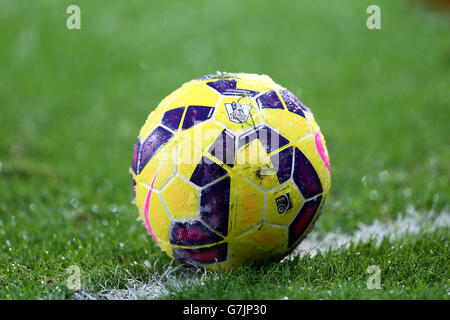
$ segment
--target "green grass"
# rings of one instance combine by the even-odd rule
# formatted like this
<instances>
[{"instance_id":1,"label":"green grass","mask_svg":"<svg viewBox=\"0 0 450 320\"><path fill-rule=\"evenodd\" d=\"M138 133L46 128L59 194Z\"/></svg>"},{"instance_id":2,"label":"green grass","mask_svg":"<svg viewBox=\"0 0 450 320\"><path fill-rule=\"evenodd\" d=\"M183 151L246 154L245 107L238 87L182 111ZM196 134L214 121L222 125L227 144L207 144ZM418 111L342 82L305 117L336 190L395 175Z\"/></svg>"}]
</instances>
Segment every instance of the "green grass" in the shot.
<instances>
[{"instance_id":1,"label":"green grass","mask_svg":"<svg viewBox=\"0 0 450 320\"><path fill-rule=\"evenodd\" d=\"M164 2L132 1L112 3L108 1L25 1L5 0L0 6L0 299L105 297L107 289L126 289L132 282L144 285L158 277L164 280L165 290L159 298L305 299L449 299L449 227L443 227L376 245L373 241L288 261L216 274L174 267L169 258L161 254L138 221L132 199L128 169L136 136L146 117L162 98L188 80L217 71L265 73L298 95L313 111L326 137L332 165L333 185L327 205L313 232L320 238L337 231L353 234L362 222L368 226L377 220L387 224L412 206L421 214L448 215L450 159L449 94L450 57L448 10L430 7L419 1L376 1L382 9L382 30L371 31L366 28L366 7L375 1L279 1L263 5L261 1L226 1ZM82 11L82 30L68 31L65 26L66 6L78 3ZM77 294L66 288L66 267L77 264L81 268L83 292ZM368 265L378 265L381 269L382 290L366 289Z\"/></svg>"},{"instance_id":2,"label":"green grass","mask_svg":"<svg viewBox=\"0 0 450 320\"><path fill-rule=\"evenodd\" d=\"M264 299L374 299L383 298L398 299L404 298L437 299L446 299L449 281L441 276L445 273L446 263L438 256L445 256L449 247L441 247L441 240L438 235L428 235L419 240L411 239L405 244L385 241L379 247L371 243L363 245L354 245L347 250L304 258L296 258L289 262L280 265L276 263L257 269L240 268L237 272L230 273L222 272L216 277L208 277L202 285L187 286L182 290L168 296L169 298L186 299L209 299L214 291L214 298L221 299L232 299L236 298L249 299L259 298ZM367 288L366 283L369 276L366 270L369 265L379 265L381 272L381 290L372 290ZM430 259L429 251L436 248L435 256Z\"/></svg>"}]
</instances>

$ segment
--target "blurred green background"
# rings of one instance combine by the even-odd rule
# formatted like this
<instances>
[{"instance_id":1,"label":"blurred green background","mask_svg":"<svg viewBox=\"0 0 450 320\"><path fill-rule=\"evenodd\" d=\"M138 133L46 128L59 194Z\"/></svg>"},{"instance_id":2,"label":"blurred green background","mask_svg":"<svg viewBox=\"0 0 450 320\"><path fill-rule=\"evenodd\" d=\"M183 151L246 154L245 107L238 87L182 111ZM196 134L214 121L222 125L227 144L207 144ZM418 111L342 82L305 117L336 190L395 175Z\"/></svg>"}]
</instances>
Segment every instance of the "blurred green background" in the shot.
<instances>
[{"instance_id":1,"label":"blurred green background","mask_svg":"<svg viewBox=\"0 0 450 320\"><path fill-rule=\"evenodd\" d=\"M351 231L361 222L369 224L375 219L383 221L393 219L412 205L416 210L440 212L448 206L450 162L449 130L450 108L449 82L450 76L449 9L423 1L372 1L360 0L338 1L191 1L45 1L1 0L0 5L0 272L0 297L71 297L70 293L53 284L64 280L64 269L71 264L81 264L93 289L115 277L119 283L124 279L110 270L123 264L139 278L142 259L153 261L161 255L136 219L128 171L132 150L140 127L159 101L186 81L216 71L264 73L294 92L313 112L326 138L331 160L333 180L330 198L314 232L322 233L336 230ZM367 7L375 3L381 7L381 31L366 28ZM81 7L81 30L68 30L66 7L75 3Z\"/></svg>"}]
</instances>

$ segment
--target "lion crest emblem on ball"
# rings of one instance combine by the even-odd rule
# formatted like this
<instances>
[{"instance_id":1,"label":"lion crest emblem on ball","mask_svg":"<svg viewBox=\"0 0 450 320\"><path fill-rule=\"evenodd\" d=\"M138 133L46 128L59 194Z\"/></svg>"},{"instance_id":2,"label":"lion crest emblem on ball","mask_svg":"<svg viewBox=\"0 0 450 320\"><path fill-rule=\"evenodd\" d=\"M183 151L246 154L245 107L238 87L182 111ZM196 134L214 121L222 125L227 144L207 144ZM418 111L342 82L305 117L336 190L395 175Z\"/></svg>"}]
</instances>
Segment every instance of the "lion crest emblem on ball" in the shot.
<instances>
[{"instance_id":1,"label":"lion crest emblem on ball","mask_svg":"<svg viewBox=\"0 0 450 320\"><path fill-rule=\"evenodd\" d=\"M242 123L247 121L249 117L252 106L248 104L240 104L235 101L231 102L233 103L226 103L225 105L228 115L230 121L237 123Z\"/></svg>"}]
</instances>

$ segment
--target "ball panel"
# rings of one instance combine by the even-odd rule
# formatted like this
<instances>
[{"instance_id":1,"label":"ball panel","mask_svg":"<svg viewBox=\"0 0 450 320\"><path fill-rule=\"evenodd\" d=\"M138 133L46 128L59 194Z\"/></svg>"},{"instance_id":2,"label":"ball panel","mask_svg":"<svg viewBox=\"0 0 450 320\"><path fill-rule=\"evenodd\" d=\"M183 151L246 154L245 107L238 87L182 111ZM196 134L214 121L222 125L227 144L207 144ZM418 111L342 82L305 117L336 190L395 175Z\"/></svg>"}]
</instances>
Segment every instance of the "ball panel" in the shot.
<instances>
[{"instance_id":1,"label":"ball panel","mask_svg":"<svg viewBox=\"0 0 450 320\"><path fill-rule=\"evenodd\" d=\"M168 235L170 224L170 219L164 207L158 194L152 191L152 195L150 201L148 220L151 227L151 232L156 238L166 242L169 240ZM144 220L145 223L145 217Z\"/></svg>"},{"instance_id":2,"label":"ball panel","mask_svg":"<svg viewBox=\"0 0 450 320\"><path fill-rule=\"evenodd\" d=\"M229 212L230 194L230 177L227 177L202 190L200 204L200 217L206 224L216 231L225 236L227 235L228 231Z\"/></svg>"},{"instance_id":3,"label":"ball panel","mask_svg":"<svg viewBox=\"0 0 450 320\"><path fill-rule=\"evenodd\" d=\"M319 207L323 196L319 196L315 198L304 203L301 209L295 218L292 222L289 227L289 239L288 246L290 247L294 245L297 241L305 235L309 227L313 222L319 210Z\"/></svg>"},{"instance_id":4,"label":"ball panel","mask_svg":"<svg viewBox=\"0 0 450 320\"><path fill-rule=\"evenodd\" d=\"M217 103L220 98L220 95L201 83L194 82L190 81L192 82L187 83L182 87L174 92L172 96L168 101L167 107L165 111L168 111L176 108L185 107L192 105L199 105L200 101L203 106L215 107Z\"/></svg>"},{"instance_id":5,"label":"ball panel","mask_svg":"<svg viewBox=\"0 0 450 320\"><path fill-rule=\"evenodd\" d=\"M175 174L175 167L174 158L175 158L173 145L169 143L166 147L157 152L157 153L147 164L136 178L137 182L140 182L150 186L153 179L156 175L156 179L154 185L154 189L160 189L166 182L171 176Z\"/></svg>"},{"instance_id":6,"label":"ball panel","mask_svg":"<svg viewBox=\"0 0 450 320\"><path fill-rule=\"evenodd\" d=\"M230 131L229 133L225 128L209 149L208 152L217 159L230 167L234 167L236 149L235 151L235 137Z\"/></svg>"},{"instance_id":7,"label":"ball panel","mask_svg":"<svg viewBox=\"0 0 450 320\"><path fill-rule=\"evenodd\" d=\"M191 218L197 217L198 192L195 188L176 175L173 179L171 179L161 192L163 198L167 208L171 216L176 219Z\"/></svg>"},{"instance_id":8,"label":"ball panel","mask_svg":"<svg viewBox=\"0 0 450 320\"><path fill-rule=\"evenodd\" d=\"M231 200L230 207L234 209L230 213L233 224L232 222L231 236L236 236L254 227L262 222L264 210L264 193L254 186L242 179L236 177L232 179L232 188L235 193L235 198Z\"/></svg>"},{"instance_id":9,"label":"ball panel","mask_svg":"<svg viewBox=\"0 0 450 320\"><path fill-rule=\"evenodd\" d=\"M221 80L218 80L210 81L206 83L207 85L215 90L222 95L229 96L248 96L252 97L258 94L258 92L253 90L246 89L240 88L237 87L237 80L235 79L226 79Z\"/></svg>"},{"instance_id":10,"label":"ball panel","mask_svg":"<svg viewBox=\"0 0 450 320\"><path fill-rule=\"evenodd\" d=\"M185 110L185 107L181 107L173 109L167 111L162 115L161 124L165 125L165 126L174 131L178 130L181 120Z\"/></svg>"},{"instance_id":11,"label":"ball panel","mask_svg":"<svg viewBox=\"0 0 450 320\"><path fill-rule=\"evenodd\" d=\"M211 118L215 109L215 107L206 106L190 105L187 109L183 122L182 127L183 130L186 130L194 126Z\"/></svg>"},{"instance_id":12,"label":"ball panel","mask_svg":"<svg viewBox=\"0 0 450 320\"><path fill-rule=\"evenodd\" d=\"M272 259L282 257L287 249L287 245L286 241L287 237L287 228L264 224L239 236L230 240L230 252L228 261L238 264L247 264L251 262L261 262Z\"/></svg>"},{"instance_id":13,"label":"ball panel","mask_svg":"<svg viewBox=\"0 0 450 320\"><path fill-rule=\"evenodd\" d=\"M210 264L216 262L221 262L227 260L227 246L226 242L221 244L209 247L196 249L176 248L173 249L173 257L182 263L188 265L197 266L205 264Z\"/></svg>"},{"instance_id":14,"label":"ball panel","mask_svg":"<svg viewBox=\"0 0 450 320\"><path fill-rule=\"evenodd\" d=\"M255 139L248 144L238 149L237 156L236 155L237 162L234 173L236 175L252 182L259 187L267 190L273 188L279 184L275 169L269 157L266 152L266 147L262 145L259 139Z\"/></svg>"},{"instance_id":15,"label":"ball panel","mask_svg":"<svg viewBox=\"0 0 450 320\"><path fill-rule=\"evenodd\" d=\"M176 144L177 151L177 167L178 173L185 177L186 179L190 179L193 173L200 161L223 130L224 128L212 121L209 121L185 131L178 132L174 140Z\"/></svg>"},{"instance_id":16,"label":"ball panel","mask_svg":"<svg viewBox=\"0 0 450 320\"><path fill-rule=\"evenodd\" d=\"M312 132L308 122L306 118L297 115L288 111L279 109L267 109L261 109L260 111L264 121L270 128L275 128L279 131L282 136L287 138L293 143L295 143Z\"/></svg>"},{"instance_id":17,"label":"ball panel","mask_svg":"<svg viewBox=\"0 0 450 320\"><path fill-rule=\"evenodd\" d=\"M138 157L138 173L141 172L146 165L157 152L173 137L172 133L166 129L160 126L159 126L154 129L144 141L140 149L140 153Z\"/></svg>"},{"instance_id":18,"label":"ball panel","mask_svg":"<svg viewBox=\"0 0 450 320\"><path fill-rule=\"evenodd\" d=\"M255 128L254 130L250 130L239 137L238 143L238 147L241 148L247 145L253 141L253 140L258 139L264 147L266 153L270 153L288 144L290 141L271 128L265 125L263 125Z\"/></svg>"},{"instance_id":19,"label":"ball panel","mask_svg":"<svg viewBox=\"0 0 450 320\"><path fill-rule=\"evenodd\" d=\"M314 167L309 160L305 155L300 149L296 148L295 150L293 179L295 183L300 190L304 197L307 199L319 194L323 191L321 181ZM305 146L303 143L302 145L304 148Z\"/></svg>"},{"instance_id":20,"label":"ball panel","mask_svg":"<svg viewBox=\"0 0 450 320\"><path fill-rule=\"evenodd\" d=\"M273 165L276 171L279 183L281 184L290 179L292 174L293 154L293 147L289 147L284 149L277 153L273 154L270 158Z\"/></svg>"},{"instance_id":21,"label":"ball panel","mask_svg":"<svg viewBox=\"0 0 450 320\"><path fill-rule=\"evenodd\" d=\"M262 92L266 91L271 90L271 85L275 84L274 83L268 76L263 75L263 76L253 74L238 74L237 83L237 87L240 88L250 89L258 92Z\"/></svg>"},{"instance_id":22,"label":"ball panel","mask_svg":"<svg viewBox=\"0 0 450 320\"><path fill-rule=\"evenodd\" d=\"M281 135L273 129L267 126L261 126L257 131L257 136L258 140L262 143L266 150L266 153L270 153L282 147L283 147L289 143L289 140L287 139L282 135Z\"/></svg>"},{"instance_id":23,"label":"ball panel","mask_svg":"<svg viewBox=\"0 0 450 320\"><path fill-rule=\"evenodd\" d=\"M310 136L304 139L299 143L297 145L298 148L312 166L317 175L320 179L323 190L327 193L330 188L331 184L331 176L329 171L325 163L322 159L318 150L316 146L315 136ZM309 195L304 194L305 198L312 196L310 192ZM313 173L310 177L310 180L315 179ZM302 174L310 176L306 171ZM325 151L327 146L323 145ZM317 193L321 193L318 190Z\"/></svg>"},{"instance_id":24,"label":"ball panel","mask_svg":"<svg viewBox=\"0 0 450 320\"><path fill-rule=\"evenodd\" d=\"M210 244L223 240L221 237L214 233L205 226L199 221L192 221L188 222L173 222L170 233L170 243L174 245L189 246L196 246Z\"/></svg>"},{"instance_id":25,"label":"ball panel","mask_svg":"<svg viewBox=\"0 0 450 320\"><path fill-rule=\"evenodd\" d=\"M267 92L266 92L256 98L257 103L259 108L282 109L284 109L283 105L281 101L276 92L276 91L272 90Z\"/></svg>"},{"instance_id":26,"label":"ball panel","mask_svg":"<svg viewBox=\"0 0 450 320\"><path fill-rule=\"evenodd\" d=\"M190 178L190 181L197 185L197 186L202 187L214 181L227 174L227 171L207 157L202 157L202 158Z\"/></svg>"},{"instance_id":27,"label":"ball panel","mask_svg":"<svg viewBox=\"0 0 450 320\"><path fill-rule=\"evenodd\" d=\"M304 112L312 112L307 107L303 105L300 101L293 93L288 90L284 89L285 90L280 90L280 94L284 101L287 108L290 112L294 113L303 117L306 117Z\"/></svg>"}]
</instances>

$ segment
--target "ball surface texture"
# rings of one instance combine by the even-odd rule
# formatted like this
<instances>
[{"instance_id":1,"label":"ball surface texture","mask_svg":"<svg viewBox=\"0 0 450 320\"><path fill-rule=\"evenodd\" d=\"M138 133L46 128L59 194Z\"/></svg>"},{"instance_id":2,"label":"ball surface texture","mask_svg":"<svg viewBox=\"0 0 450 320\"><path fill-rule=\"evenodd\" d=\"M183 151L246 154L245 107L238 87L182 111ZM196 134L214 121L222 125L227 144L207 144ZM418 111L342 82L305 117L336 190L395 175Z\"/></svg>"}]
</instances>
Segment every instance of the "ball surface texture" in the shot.
<instances>
[{"instance_id":1,"label":"ball surface texture","mask_svg":"<svg viewBox=\"0 0 450 320\"><path fill-rule=\"evenodd\" d=\"M171 257L186 265L228 269L239 266L281 259L294 249L312 228L321 212L331 185L330 163L324 138L310 110L292 93L276 83L267 75L218 73L187 82L161 101L142 127L134 150L130 170L137 209L149 235Z\"/></svg>"}]
</instances>

